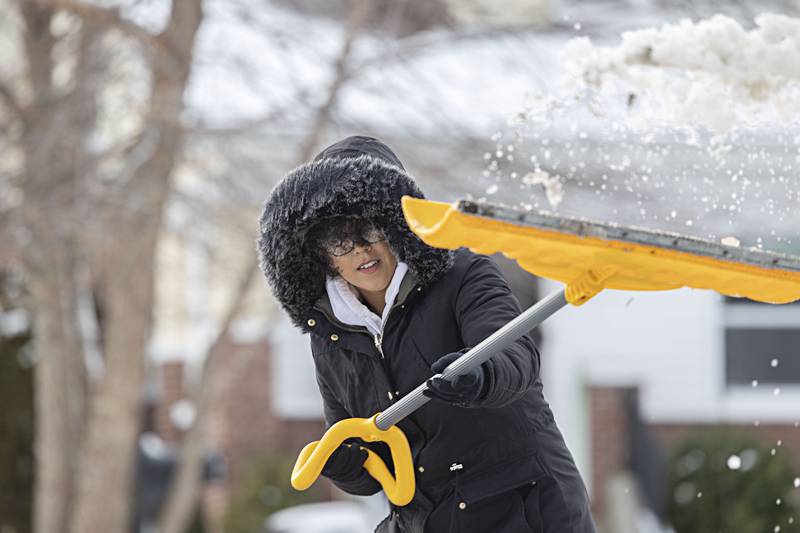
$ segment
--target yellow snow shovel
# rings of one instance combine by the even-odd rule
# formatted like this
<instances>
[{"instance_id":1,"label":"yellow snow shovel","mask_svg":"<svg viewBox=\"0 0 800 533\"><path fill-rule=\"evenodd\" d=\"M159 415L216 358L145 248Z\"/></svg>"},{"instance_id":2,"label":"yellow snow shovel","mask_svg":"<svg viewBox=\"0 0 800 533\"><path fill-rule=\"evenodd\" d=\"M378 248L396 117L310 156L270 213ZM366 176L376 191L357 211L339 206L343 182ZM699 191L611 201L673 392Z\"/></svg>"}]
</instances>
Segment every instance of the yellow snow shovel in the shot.
<instances>
[{"instance_id":1,"label":"yellow snow shovel","mask_svg":"<svg viewBox=\"0 0 800 533\"><path fill-rule=\"evenodd\" d=\"M558 216L545 213L463 201L451 204L404 197L402 203L408 225L423 241L432 246L453 249L464 246L484 255L499 252L516 260L522 268L536 275L565 283L565 288L547 296L448 366L439 376L449 380L478 366L531 330L567 304L581 305L604 289L637 290L665 290L687 287L714 290L725 295L776 304L787 303L800 299L800 258L757 250L735 247L677 234ZM427 386L423 383L385 411L369 419L350 419L341 421L328 429L322 440L307 445L300 454L292 475L292 485L299 490L307 488L316 480L329 456L345 439L359 437L366 441L384 441L389 445L395 468L394 478L379 456L370 451L364 467L383 487L390 501L401 506L411 502L415 488L414 470L410 448L404 434L395 424L430 400L421 393Z\"/></svg>"}]
</instances>

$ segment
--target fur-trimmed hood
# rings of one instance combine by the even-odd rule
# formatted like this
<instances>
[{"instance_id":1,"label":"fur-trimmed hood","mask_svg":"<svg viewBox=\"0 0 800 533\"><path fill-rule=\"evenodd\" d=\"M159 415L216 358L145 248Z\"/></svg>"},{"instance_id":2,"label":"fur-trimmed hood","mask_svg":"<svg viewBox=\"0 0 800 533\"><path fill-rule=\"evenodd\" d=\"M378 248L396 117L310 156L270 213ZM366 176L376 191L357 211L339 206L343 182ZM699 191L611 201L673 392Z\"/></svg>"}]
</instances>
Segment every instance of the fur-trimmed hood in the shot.
<instances>
[{"instance_id":1,"label":"fur-trimmed hood","mask_svg":"<svg viewBox=\"0 0 800 533\"><path fill-rule=\"evenodd\" d=\"M302 244L305 233L310 227L326 218L337 216L357 216L369 219L384 232L390 247L400 261L405 262L420 284L427 286L452 265L453 253L424 244L409 228L401 211L401 196L424 197L416 183L405 171L398 158L385 144L374 138L357 136L347 138L327 148L312 161L292 170L276 185L267 198L260 220L258 247L260 265L275 295L295 325L307 332L306 318L316 302L325 292L325 275L323 269L304 253Z\"/></svg>"}]
</instances>

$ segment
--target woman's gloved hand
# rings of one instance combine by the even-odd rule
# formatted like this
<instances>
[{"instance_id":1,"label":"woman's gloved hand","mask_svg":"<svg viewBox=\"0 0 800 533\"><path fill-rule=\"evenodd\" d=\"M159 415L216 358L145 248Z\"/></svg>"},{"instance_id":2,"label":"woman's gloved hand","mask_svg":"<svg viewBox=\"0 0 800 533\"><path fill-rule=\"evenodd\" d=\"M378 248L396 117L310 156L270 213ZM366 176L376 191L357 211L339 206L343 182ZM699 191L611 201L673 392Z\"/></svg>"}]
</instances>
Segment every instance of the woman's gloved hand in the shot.
<instances>
[{"instance_id":1,"label":"woman's gloved hand","mask_svg":"<svg viewBox=\"0 0 800 533\"><path fill-rule=\"evenodd\" d=\"M478 400L486 396L488 388L488 379L485 375L485 367L482 365L464 374L457 376L450 381L437 376L427 380L427 390L422 391L424 396L462 407L470 407ZM439 374L450 364L461 356L462 352L454 352L441 357L431 365L431 369L435 374Z\"/></svg>"},{"instance_id":2,"label":"woman's gloved hand","mask_svg":"<svg viewBox=\"0 0 800 533\"><path fill-rule=\"evenodd\" d=\"M356 444L344 443L335 450L326 463L321 472L325 476L335 481L346 482L356 479L361 473L362 466L368 457L368 452Z\"/></svg>"}]
</instances>

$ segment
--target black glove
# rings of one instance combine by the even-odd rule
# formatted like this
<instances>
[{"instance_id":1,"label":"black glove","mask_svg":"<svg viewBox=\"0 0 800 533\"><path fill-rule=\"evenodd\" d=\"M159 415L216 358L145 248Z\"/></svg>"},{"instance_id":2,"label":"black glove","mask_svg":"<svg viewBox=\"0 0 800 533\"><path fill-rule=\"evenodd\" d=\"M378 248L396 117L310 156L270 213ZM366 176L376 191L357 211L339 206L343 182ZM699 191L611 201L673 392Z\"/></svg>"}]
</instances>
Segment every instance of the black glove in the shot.
<instances>
[{"instance_id":1,"label":"black glove","mask_svg":"<svg viewBox=\"0 0 800 533\"><path fill-rule=\"evenodd\" d=\"M454 377L451 382L439 377L433 377L427 381L427 390L422 391L424 396L462 407L469 407L477 400L485 397L488 387L488 380L485 375L485 369L482 365L464 374ZM461 352L454 352L441 357L431 365L431 369L435 374L439 374L450 364L461 356Z\"/></svg>"},{"instance_id":2,"label":"black glove","mask_svg":"<svg viewBox=\"0 0 800 533\"><path fill-rule=\"evenodd\" d=\"M354 480L360 475L362 466L368 457L368 452L356 444L344 443L332 453L322 470L322 475L334 480L342 482L346 482Z\"/></svg>"}]
</instances>

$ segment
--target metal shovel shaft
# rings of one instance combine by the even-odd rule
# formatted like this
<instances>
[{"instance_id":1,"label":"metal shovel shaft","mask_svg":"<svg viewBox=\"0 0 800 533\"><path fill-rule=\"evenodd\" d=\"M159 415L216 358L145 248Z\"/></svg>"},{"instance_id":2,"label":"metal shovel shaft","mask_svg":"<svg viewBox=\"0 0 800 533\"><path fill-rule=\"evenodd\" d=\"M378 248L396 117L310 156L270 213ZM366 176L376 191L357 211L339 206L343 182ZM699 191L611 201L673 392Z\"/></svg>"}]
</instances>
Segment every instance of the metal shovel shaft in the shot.
<instances>
[{"instance_id":1,"label":"metal shovel shaft","mask_svg":"<svg viewBox=\"0 0 800 533\"><path fill-rule=\"evenodd\" d=\"M465 373L478 366L506 348L522 336L543 322L557 311L567 305L564 289L546 297L531 307L449 365L441 374L443 378L448 379ZM421 393L427 389L427 384L423 383L378 416L376 420L376 425L380 430L385 430L394 425L431 400Z\"/></svg>"}]
</instances>

